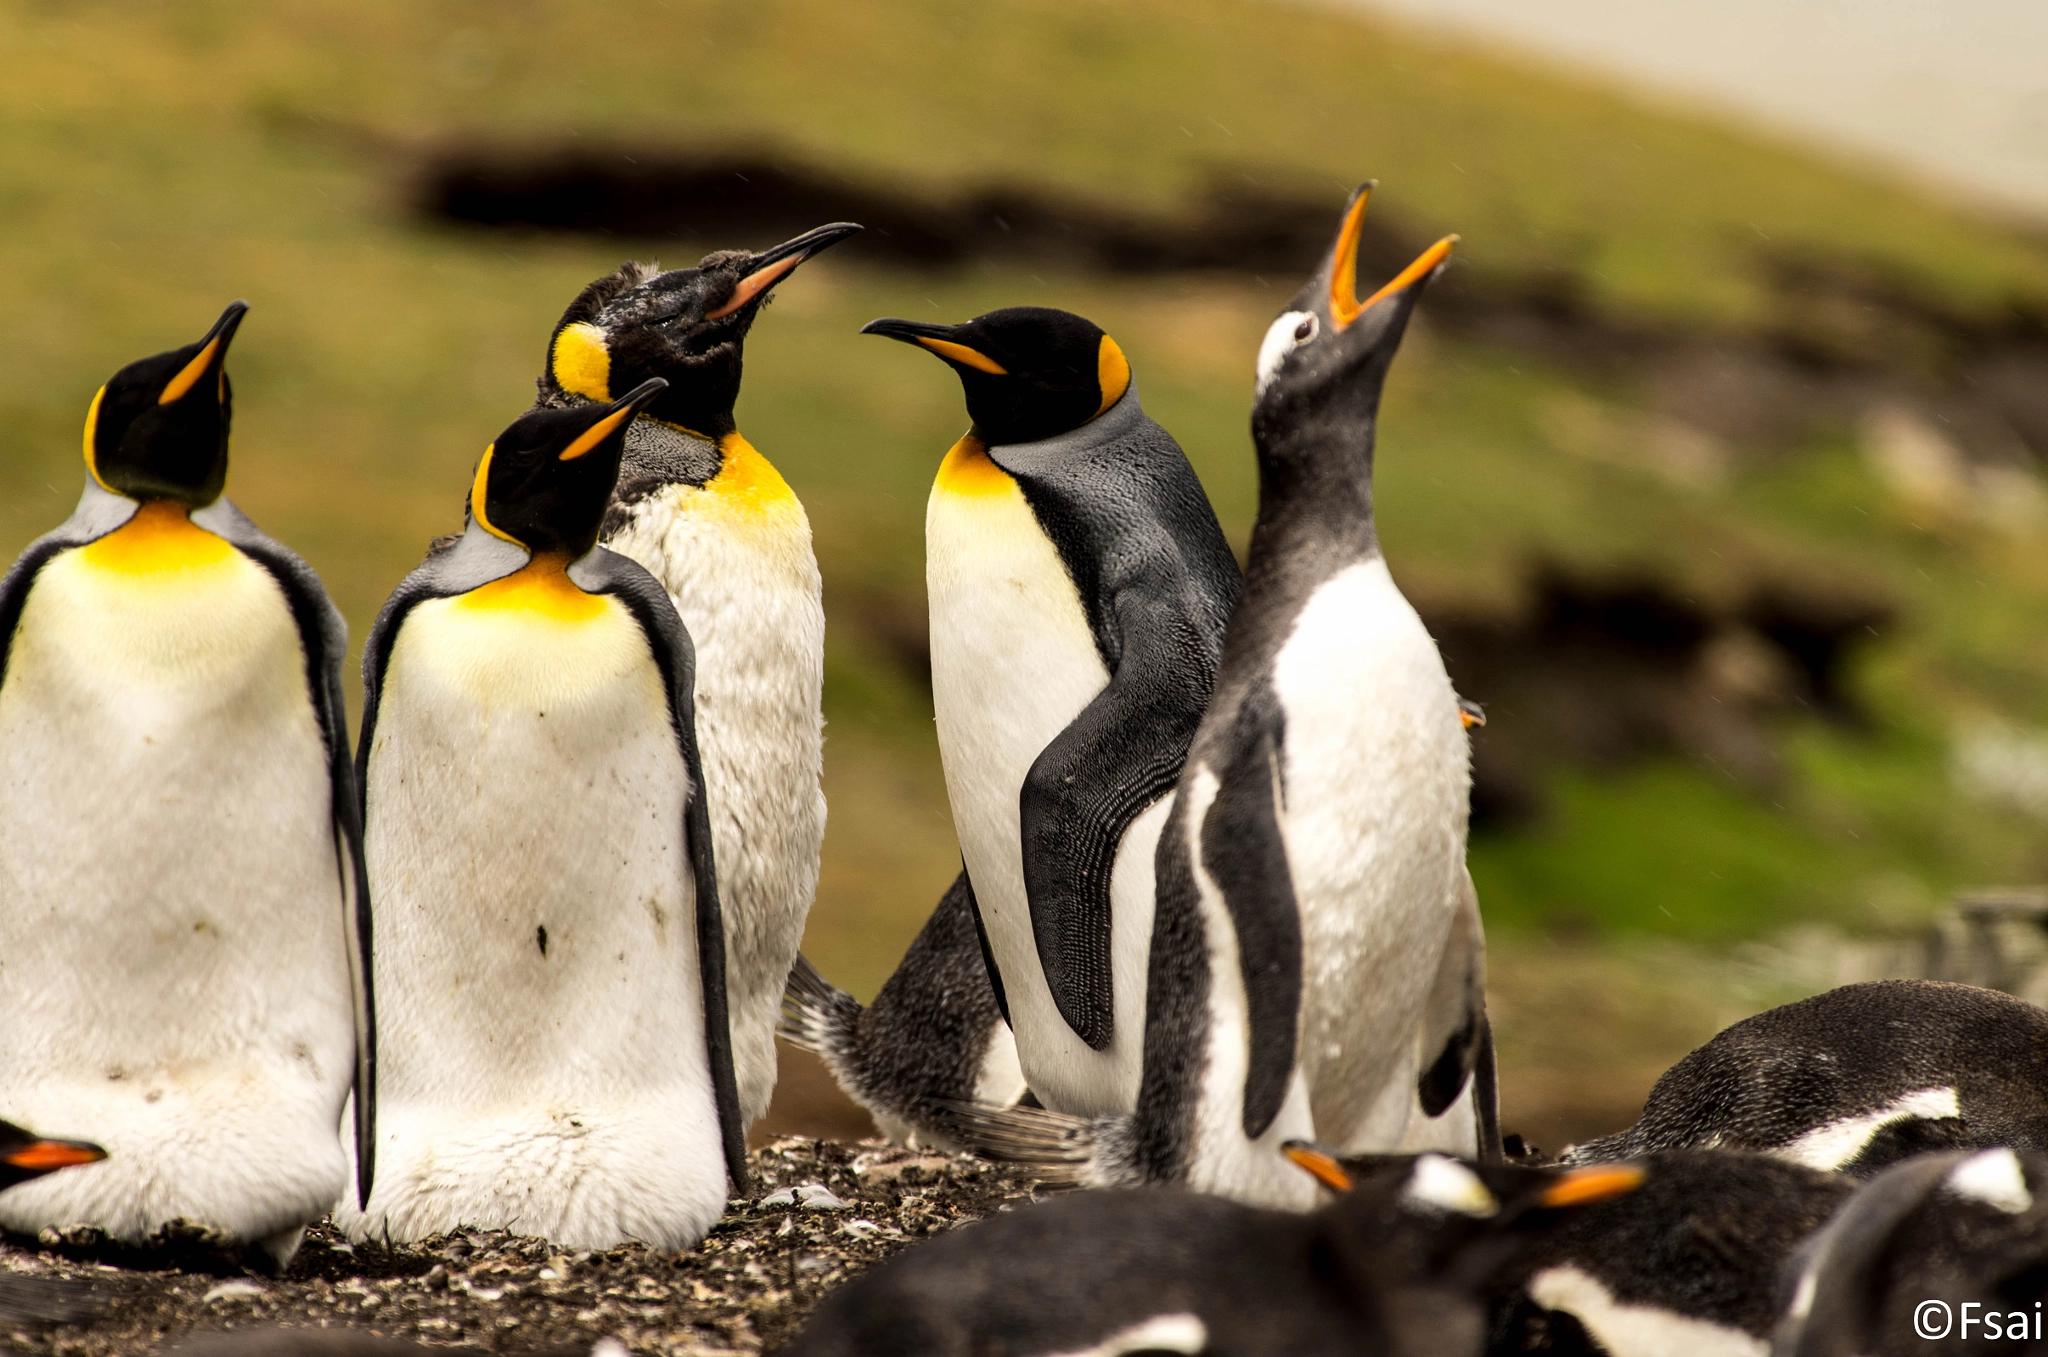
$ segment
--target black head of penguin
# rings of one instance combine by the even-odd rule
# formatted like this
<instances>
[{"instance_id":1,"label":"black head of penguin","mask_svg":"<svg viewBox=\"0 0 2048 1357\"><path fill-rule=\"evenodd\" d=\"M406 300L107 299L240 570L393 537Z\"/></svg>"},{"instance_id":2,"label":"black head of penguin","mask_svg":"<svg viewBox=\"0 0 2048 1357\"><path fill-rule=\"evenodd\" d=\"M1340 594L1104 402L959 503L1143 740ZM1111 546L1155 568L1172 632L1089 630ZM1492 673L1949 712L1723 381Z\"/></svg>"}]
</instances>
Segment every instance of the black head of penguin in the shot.
<instances>
[{"instance_id":1,"label":"black head of penguin","mask_svg":"<svg viewBox=\"0 0 2048 1357\"><path fill-rule=\"evenodd\" d=\"M60 1169L97 1162L107 1157L106 1150L87 1142L46 1139L9 1122L0 1121L0 1191Z\"/></svg>"},{"instance_id":2,"label":"black head of penguin","mask_svg":"<svg viewBox=\"0 0 2048 1357\"><path fill-rule=\"evenodd\" d=\"M1093 323L1073 313L1044 307L1012 307L990 312L957 326L884 317L863 327L863 334L878 334L926 348L947 362L960 377L975 436L988 446L1014 445L1050 438L1081 426L1114 406L1130 386L1129 364L1116 342Z\"/></svg>"},{"instance_id":3,"label":"black head of penguin","mask_svg":"<svg viewBox=\"0 0 2048 1357\"><path fill-rule=\"evenodd\" d=\"M232 392L225 370L226 353L248 306L240 300L229 305L205 336L194 343L129 364L113 376L93 399L85 426L84 447L89 473L104 489L139 500L171 500L197 509L219 498L226 480Z\"/></svg>"},{"instance_id":4,"label":"black head of penguin","mask_svg":"<svg viewBox=\"0 0 2048 1357\"><path fill-rule=\"evenodd\" d=\"M658 378L644 382L613 403L531 411L514 422L486 449L478 465L470 496L471 515L488 531L537 555L560 553L577 560L593 548L621 466L626 428L634 417L667 385Z\"/></svg>"},{"instance_id":5,"label":"black head of penguin","mask_svg":"<svg viewBox=\"0 0 2048 1357\"><path fill-rule=\"evenodd\" d=\"M662 272L655 266L631 262L586 287L564 312L552 336L540 388L543 403L561 403L563 393L604 403L654 377L669 384L644 413L716 441L735 429L733 410L741 387L744 339L775 286L811 256L862 230L859 225L841 222L821 226L759 253L728 249L705 256L696 267Z\"/></svg>"},{"instance_id":6,"label":"black head of penguin","mask_svg":"<svg viewBox=\"0 0 2048 1357\"><path fill-rule=\"evenodd\" d=\"M1258 353L1252 430L1260 453L1262 486L1275 489L1274 481L1298 472L1320 480L1329 474L1370 477L1374 430L1385 378L1424 286L1441 268L1458 237L1444 237L1371 296L1360 302L1356 292L1358 247L1373 181L1355 190L1336 237L1321 266L1269 328ZM1353 454L1333 460L1331 452Z\"/></svg>"}]
</instances>

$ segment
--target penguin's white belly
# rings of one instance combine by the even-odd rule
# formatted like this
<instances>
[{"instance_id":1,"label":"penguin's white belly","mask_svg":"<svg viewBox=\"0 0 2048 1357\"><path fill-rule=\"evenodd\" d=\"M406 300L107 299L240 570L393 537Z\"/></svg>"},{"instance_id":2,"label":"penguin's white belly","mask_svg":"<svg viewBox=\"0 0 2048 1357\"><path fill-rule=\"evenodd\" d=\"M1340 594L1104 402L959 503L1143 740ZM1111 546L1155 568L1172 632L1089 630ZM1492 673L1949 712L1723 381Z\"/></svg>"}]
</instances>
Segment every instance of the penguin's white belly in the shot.
<instances>
[{"instance_id":1,"label":"penguin's white belly","mask_svg":"<svg viewBox=\"0 0 2048 1357\"><path fill-rule=\"evenodd\" d=\"M472 595L418 604L402 625L388 663L367 777L366 851L375 912L375 971L380 1036L376 1183L366 1212L345 1201L339 1217L353 1236L414 1239L464 1223L544 1236L565 1247L604 1248L632 1238L669 1249L694 1243L723 1211L726 1185L717 1112L708 1072L695 934L695 895L682 819L691 789L650 648L625 606L606 596L589 599L595 612L569 619L519 607L475 607Z\"/></svg>"},{"instance_id":2,"label":"penguin's white belly","mask_svg":"<svg viewBox=\"0 0 2048 1357\"><path fill-rule=\"evenodd\" d=\"M827 812L821 785L823 727L821 703L824 624L820 580L804 510L787 490L753 497L766 503L737 503L720 476L705 488L672 485L634 506L627 525L606 544L644 566L664 585L692 637L696 656L696 726L707 791L727 942L728 984L736 1071L743 1117L749 1124L767 1110L776 1077L774 1032L788 975L816 889Z\"/></svg>"},{"instance_id":3,"label":"penguin's white belly","mask_svg":"<svg viewBox=\"0 0 2048 1357\"><path fill-rule=\"evenodd\" d=\"M353 1022L327 752L310 699L305 654L283 590L259 564L188 524L159 538L182 563L154 554L144 526L141 549L65 551L43 566L20 616L0 697L0 1006L9 1016L0 1051L0 1115L48 1135L94 1139L111 1157L0 1193L0 1225L16 1231L87 1222L132 1241L179 1217L252 1241L282 1235L286 1257L295 1231L327 1210L346 1177L337 1124L352 1076Z\"/></svg>"},{"instance_id":4,"label":"penguin's white belly","mask_svg":"<svg viewBox=\"0 0 2048 1357\"><path fill-rule=\"evenodd\" d=\"M1417 1024L1456 910L1464 858L1469 787L1469 747L1442 657L1378 557L1331 577L1311 596L1276 661L1272 680L1286 720L1284 839L1303 927L1304 981L1300 1060L1311 1090L1318 1138L1355 1150L1369 1148L1351 1142L1382 1090L1397 1076L1412 1085Z\"/></svg>"},{"instance_id":5,"label":"penguin's white belly","mask_svg":"<svg viewBox=\"0 0 2048 1357\"><path fill-rule=\"evenodd\" d=\"M1040 754L1109 682L1075 586L1014 482L975 494L952 493L943 481L934 489L926 521L934 701L937 729L955 828L1003 985L1022 1070L1033 1092L1049 1109L1079 1115L1116 1115L1133 1110L1141 1071L1145 980L1153 911L1153 853L1171 798L1153 804L1133 823L1120 844L1111 878L1114 1032L1109 1048L1096 1052L1075 1033L1055 1006L1039 961L1024 884L1020 831L1020 792L1027 773Z\"/></svg>"}]
</instances>

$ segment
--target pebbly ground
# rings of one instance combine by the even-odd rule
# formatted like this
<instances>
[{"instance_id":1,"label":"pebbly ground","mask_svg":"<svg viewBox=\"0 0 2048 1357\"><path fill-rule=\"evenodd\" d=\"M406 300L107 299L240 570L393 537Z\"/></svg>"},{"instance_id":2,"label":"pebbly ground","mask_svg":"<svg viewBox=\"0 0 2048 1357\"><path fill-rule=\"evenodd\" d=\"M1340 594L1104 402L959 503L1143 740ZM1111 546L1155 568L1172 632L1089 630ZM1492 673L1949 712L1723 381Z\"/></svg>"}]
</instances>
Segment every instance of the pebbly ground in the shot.
<instances>
[{"instance_id":1,"label":"pebbly ground","mask_svg":"<svg viewBox=\"0 0 2048 1357\"><path fill-rule=\"evenodd\" d=\"M86 1283L95 1315L51 1326L22 1325L0 1312L0 1340L14 1350L71 1357L150 1353L201 1332L269 1326L346 1326L473 1351L515 1353L614 1338L642 1357L776 1350L827 1290L908 1244L1031 1198L1032 1183L1025 1174L980 1160L906 1150L874 1141L846 1143L791 1137L773 1141L750 1155L754 1180L748 1201L735 1201L707 1240L684 1254L661 1254L636 1245L600 1252L560 1253L539 1239L464 1230L414 1246L349 1245L326 1224L314 1228L286 1274L275 1279L252 1275L199 1245L160 1251L111 1250L90 1240L0 1245L0 1270Z\"/></svg>"}]
</instances>

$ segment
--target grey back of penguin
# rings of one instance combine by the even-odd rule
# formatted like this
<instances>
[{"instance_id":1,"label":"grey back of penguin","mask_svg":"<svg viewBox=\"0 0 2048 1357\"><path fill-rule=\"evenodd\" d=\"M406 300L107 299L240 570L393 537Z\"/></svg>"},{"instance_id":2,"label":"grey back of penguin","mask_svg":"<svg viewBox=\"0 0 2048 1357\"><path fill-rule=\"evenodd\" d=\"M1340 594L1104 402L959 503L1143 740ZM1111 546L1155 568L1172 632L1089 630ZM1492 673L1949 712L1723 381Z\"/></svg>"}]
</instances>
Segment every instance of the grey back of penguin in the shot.
<instances>
[{"instance_id":1,"label":"grey back of penguin","mask_svg":"<svg viewBox=\"0 0 2048 1357\"><path fill-rule=\"evenodd\" d=\"M1962 985L1920 980L1892 980L1847 986L1738 1022L1687 1056L1658 1080L1635 1127L1566 1151L1565 1162L1584 1163L1627 1158L1658 1150L1710 1145L1764 1152L1814 1167L1865 1177L1914 1154L1931 1150L2004 1145L2048 1151L2048 1013L2009 995Z\"/></svg>"}]
</instances>

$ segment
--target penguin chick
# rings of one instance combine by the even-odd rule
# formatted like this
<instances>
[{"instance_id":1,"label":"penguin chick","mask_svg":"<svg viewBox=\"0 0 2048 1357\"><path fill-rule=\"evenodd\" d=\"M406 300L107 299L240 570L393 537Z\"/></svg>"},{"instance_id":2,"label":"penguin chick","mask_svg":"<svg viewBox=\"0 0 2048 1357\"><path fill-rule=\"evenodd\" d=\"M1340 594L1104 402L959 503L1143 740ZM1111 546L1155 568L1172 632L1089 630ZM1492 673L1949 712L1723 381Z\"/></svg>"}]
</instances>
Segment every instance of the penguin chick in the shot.
<instances>
[{"instance_id":1,"label":"penguin chick","mask_svg":"<svg viewBox=\"0 0 2048 1357\"><path fill-rule=\"evenodd\" d=\"M955 326L884 318L863 329L931 351L960 377L972 428L942 459L927 508L926 536L935 718L964 874L835 1065L911 1076L846 1080L884 1125L911 1123L929 1143L951 1143L957 1130L933 1109L1027 1083L1043 1105L1086 1116L1128 1111L1136 1098L1152 905L1152 852L1174 779L1207 699L1239 573L1197 477L1173 438L1145 415L1123 350L1093 322L1060 310L1013 306ZM994 990L996 1013L969 981L979 962Z\"/></svg>"},{"instance_id":2,"label":"penguin chick","mask_svg":"<svg viewBox=\"0 0 2048 1357\"><path fill-rule=\"evenodd\" d=\"M1485 1324L1478 1297L1490 1278L1578 1208L1632 1188L1639 1174L1617 1165L1593 1176L1500 1168L1478 1170L1432 1153L1388 1166L1349 1195L1309 1216L1269 1211L1206 1195L1160 1191L1113 1191L1068 1197L999 1215L907 1250L825 1297L785 1357L1035 1357L1040 1354L1205 1353L1220 1357L1273 1353L1456 1357L1479 1352Z\"/></svg>"},{"instance_id":3,"label":"penguin chick","mask_svg":"<svg viewBox=\"0 0 2048 1357\"><path fill-rule=\"evenodd\" d=\"M89 1127L113 1154L105 1164L20 1185L0 1196L0 1228L24 1233L85 1223L132 1244L179 1220L259 1250L280 1268L347 1183L337 1130L352 1081L367 1084L372 1055L368 988L352 970L353 932L364 924L358 808L340 679L347 630L313 571L225 499L232 406L226 356L248 306L234 302L199 341L125 366L94 396L84 427L85 492L69 521L28 547L0 583L0 947L8 961L0 988L11 1026L0 1055L0 1113L28 1125Z\"/></svg>"},{"instance_id":4,"label":"penguin chick","mask_svg":"<svg viewBox=\"0 0 2048 1357\"><path fill-rule=\"evenodd\" d=\"M1868 1177L1892 1163L1927 1150L2002 1145L2048 1151L2048 1013L2020 999L1995 991L1936 981L1889 980L1846 986L1739 1021L1684 1058L1658 1079L1634 1128L1566 1150L1564 1163L1604 1162L1668 1148L1711 1146L1758 1151L1812 1167Z\"/></svg>"},{"instance_id":5,"label":"penguin chick","mask_svg":"<svg viewBox=\"0 0 2048 1357\"><path fill-rule=\"evenodd\" d=\"M364 732L358 758L365 795L366 855L378 929L371 963L383 1008L374 1136L382 1167L364 1208L346 1202L336 1217L353 1239L413 1240L466 1225L538 1234L563 1247L607 1248L632 1239L672 1250L699 1240L745 1180L743 1135L731 1062L720 902L693 718L691 641L659 583L637 565L596 545L631 420L664 386L653 378L609 405L528 412L486 449L476 469L464 538L412 572L384 607L366 643Z\"/></svg>"},{"instance_id":6,"label":"penguin chick","mask_svg":"<svg viewBox=\"0 0 2048 1357\"><path fill-rule=\"evenodd\" d=\"M693 268L662 272L652 265L630 264L588 286L554 329L540 389L543 406L607 401L652 377L668 382L629 427L620 479L604 523L605 546L647 568L664 586L696 646L698 731L724 902L734 1046L743 1120L750 1124L767 1110L775 1081L774 1026L817 882L826 817L821 782L824 619L820 579L805 511L775 468L737 432L733 409L741 388L744 338L774 288L805 260L862 229L835 222L762 252L720 251Z\"/></svg>"},{"instance_id":7,"label":"penguin chick","mask_svg":"<svg viewBox=\"0 0 2048 1357\"><path fill-rule=\"evenodd\" d=\"M1483 932L1464 857L1470 775L1466 726L1436 646L1390 576L1376 536L1371 485L1381 387L1422 289L1444 262L1454 238L1445 238L1363 303L1353 284L1369 184L1356 191L1322 267L1269 329L1258 359L1253 427L1262 487L1243 592L1231 617L1213 698L1196 733L1157 853L1158 909L1150 944L1143 1083L1133 1115L1083 1125L1023 1112L969 1114L976 1144L1000 1155L1060 1163L1087 1185L1178 1184L1272 1206L1308 1207L1313 1190L1276 1152L1284 1140L1318 1136L1348 1151L1434 1149L1497 1156L1484 1003Z\"/></svg>"},{"instance_id":8,"label":"penguin chick","mask_svg":"<svg viewBox=\"0 0 2048 1357\"><path fill-rule=\"evenodd\" d=\"M2048 1352L2048 1156L2002 1147L1971 1152L1930 1153L1899 1162L1866 1183L1800 1253L1785 1315L1770 1352L1776 1357L1890 1357L1927 1352L1996 1353Z\"/></svg>"}]
</instances>

